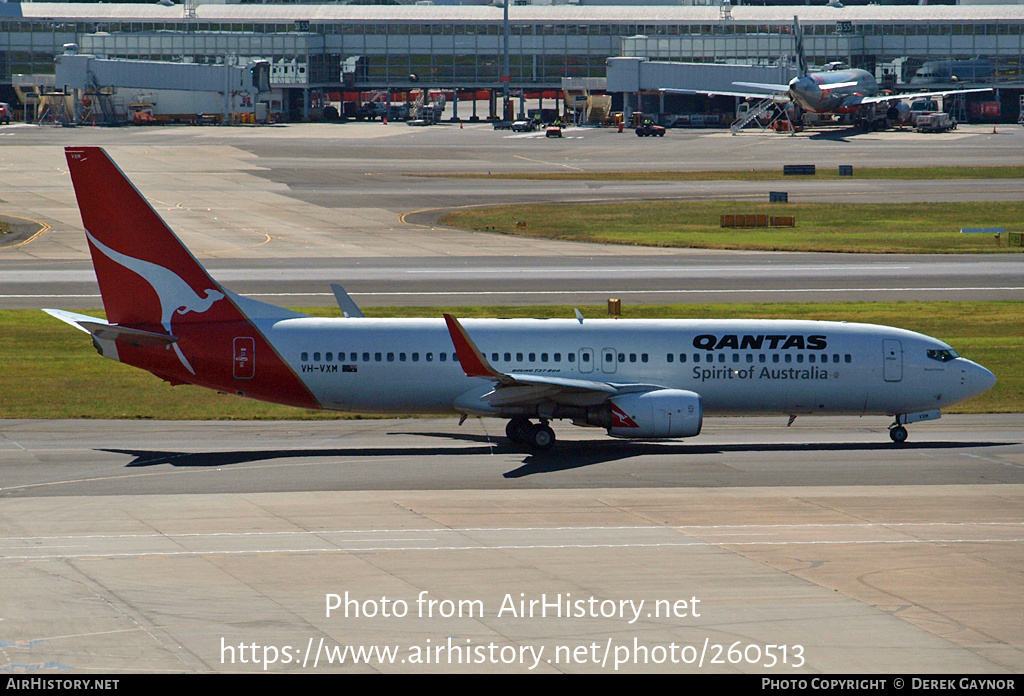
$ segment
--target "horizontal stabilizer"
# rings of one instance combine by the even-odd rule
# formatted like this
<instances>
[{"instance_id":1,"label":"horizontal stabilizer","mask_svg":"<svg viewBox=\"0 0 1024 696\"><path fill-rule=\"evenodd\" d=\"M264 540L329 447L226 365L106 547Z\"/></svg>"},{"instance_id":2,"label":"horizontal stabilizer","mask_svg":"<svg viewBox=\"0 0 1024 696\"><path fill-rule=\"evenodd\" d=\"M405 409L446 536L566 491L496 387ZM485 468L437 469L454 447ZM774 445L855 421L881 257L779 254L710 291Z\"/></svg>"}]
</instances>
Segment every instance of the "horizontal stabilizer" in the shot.
<instances>
[{"instance_id":1,"label":"horizontal stabilizer","mask_svg":"<svg viewBox=\"0 0 1024 696\"><path fill-rule=\"evenodd\" d=\"M178 337L167 334L162 334L124 327L112 324L104 324L96 322L82 322L81 325L98 338L109 340L126 339L130 344L137 345L170 346L178 341Z\"/></svg>"},{"instance_id":2,"label":"horizontal stabilizer","mask_svg":"<svg viewBox=\"0 0 1024 696\"><path fill-rule=\"evenodd\" d=\"M163 334L125 327L109 323L96 317L55 309L43 309L46 313L98 338L113 341L122 338L135 345L169 346L177 342L178 337L168 334Z\"/></svg>"}]
</instances>

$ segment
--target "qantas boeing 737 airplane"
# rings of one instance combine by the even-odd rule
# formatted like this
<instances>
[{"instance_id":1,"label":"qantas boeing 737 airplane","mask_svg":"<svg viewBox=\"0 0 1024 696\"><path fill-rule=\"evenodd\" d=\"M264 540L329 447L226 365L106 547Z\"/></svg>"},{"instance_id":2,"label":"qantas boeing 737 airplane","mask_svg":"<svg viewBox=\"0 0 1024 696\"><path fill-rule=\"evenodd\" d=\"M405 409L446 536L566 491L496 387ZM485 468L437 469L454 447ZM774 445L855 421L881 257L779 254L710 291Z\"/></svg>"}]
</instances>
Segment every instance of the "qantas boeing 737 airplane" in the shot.
<instances>
[{"instance_id":1,"label":"qantas boeing 737 airplane","mask_svg":"<svg viewBox=\"0 0 1024 696\"><path fill-rule=\"evenodd\" d=\"M891 439L899 444L907 438L906 424L939 418L941 409L986 391L996 382L993 374L935 338L897 328L841 322L768 320L531 320L385 319L364 318L353 304L342 319L316 318L237 295L215 282L100 147L67 147L66 155L106 313L106 320L59 310L45 311L90 334L100 355L147 370L172 384L192 384L242 396L304 408L373 413L490 416L508 419L508 439L540 451L552 447L555 437L548 421L569 418L575 425L599 427L618 438L683 438L699 434L705 414L844 414L892 416Z\"/></svg>"}]
</instances>

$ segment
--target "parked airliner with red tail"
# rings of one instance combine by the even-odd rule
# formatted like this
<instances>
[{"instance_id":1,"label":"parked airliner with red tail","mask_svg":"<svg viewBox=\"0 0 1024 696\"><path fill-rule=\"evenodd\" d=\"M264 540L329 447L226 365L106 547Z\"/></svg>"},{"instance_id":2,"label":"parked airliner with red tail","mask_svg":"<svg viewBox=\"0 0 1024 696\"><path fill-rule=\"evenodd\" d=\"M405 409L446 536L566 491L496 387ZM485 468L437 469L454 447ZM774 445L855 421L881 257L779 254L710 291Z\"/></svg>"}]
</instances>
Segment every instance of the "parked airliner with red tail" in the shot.
<instances>
[{"instance_id":1,"label":"parked airliner with red tail","mask_svg":"<svg viewBox=\"0 0 1024 696\"><path fill-rule=\"evenodd\" d=\"M456 414L508 418L508 438L534 449L548 449L555 441L549 420L570 418L575 425L600 427L617 438L683 438L699 434L705 414L846 414L894 416L890 434L897 444L907 438L906 424L940 417L940 409L986 391L996 382L989 370L956 354L949 345L925 335L883 326L838 322L767 320L604 320L532 320L384 319L365 318L339 286L334 287L347 319L316 318L237 295L215 282L100 147L67 147L66 155L106 313L106 320L59 310L45 311L90 334L100 355L147 370L172 384L192 384L247 397L305 408L372 413Z\"/></svg>"}]
</instances>

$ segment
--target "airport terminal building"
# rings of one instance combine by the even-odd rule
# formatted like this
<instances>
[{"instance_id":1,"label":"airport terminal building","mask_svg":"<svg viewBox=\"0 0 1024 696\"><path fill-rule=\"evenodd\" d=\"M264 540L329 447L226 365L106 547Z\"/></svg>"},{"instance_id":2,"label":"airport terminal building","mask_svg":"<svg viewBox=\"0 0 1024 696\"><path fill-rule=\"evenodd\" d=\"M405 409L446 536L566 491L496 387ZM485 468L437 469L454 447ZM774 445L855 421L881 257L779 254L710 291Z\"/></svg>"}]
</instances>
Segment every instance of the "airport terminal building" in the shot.
<instances>
[{"instance_id":1,"label":"airport terminal building","mask_svg":"<svg viewBox=\"0 0 1024 696\"><path fill-rule=\"evenodd\" d=\"M324 91L424 88L502 91L506 40L502 8L491 5L316 5L194 4L0 3L0 88L9 90L17 75L54 73L54 58L66 44L78 44L80 53L115 59L149 60L214 65L263 59L271 62L270 85L284 95L293 116L309 105L309 94ZM794 67L793 15L798 13L809 61L820 66L833 61L874 72L880 81L906 88L942 88L957 83L995 88L988 101L997 103L1002 120L1017 120L1024 83L1024 5L896 6L892 5L763 7L592 5L514 6L509 9L507 83L512 90L558 90L564 78L605 78L608 58L626 56L654 61Z\"/></svg>"}]
</instances>

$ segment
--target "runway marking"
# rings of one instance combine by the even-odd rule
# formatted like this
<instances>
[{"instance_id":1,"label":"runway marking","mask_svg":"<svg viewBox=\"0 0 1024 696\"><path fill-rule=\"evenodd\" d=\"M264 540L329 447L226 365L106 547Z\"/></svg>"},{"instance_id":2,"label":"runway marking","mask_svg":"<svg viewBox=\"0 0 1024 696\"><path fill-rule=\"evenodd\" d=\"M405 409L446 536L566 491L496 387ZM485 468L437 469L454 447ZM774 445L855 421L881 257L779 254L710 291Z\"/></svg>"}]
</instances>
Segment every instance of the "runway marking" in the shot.
<instances>
[{"instance_id":1,"label":"runway marking","mask_svg":"<svg viewBox=\"0 0 1024 696\"><path fill-rule=\"evenodd\" d=\"M214 209L208 208L197 208L191 207L183 202L173 204L154 198L150 199L165 207L169 211L175 209L182 210L236 229L248 233L252 233L258 236L261 235L266 239L258 243L250 245L210 251L204 252L202 256L214 255L234 251L247 250L265 245L274 240L270 234L232 223L226 220L221 219L213 215L204 215L203 212L212 213Z\"/></svg>"},{"instance_id":2,"label":"runway marking","mask_svg":"<svg viewBox=\"0 0 1024 696\"><path fill-rule=\"evenodd\" d=\"M22 536L1 538L0 542L27 540L32 541L95 539L151 538L155 539L213 537L306 536L367 534L417 534L483 532L594 531L653 530L669 530L699 532L725 530L732 532L739 530L815 529L838 528L877 528L892 529L906 527L990 527L1000 526L1024 527L1024 521L999 521L995 522L904 522L842 523L770 524L744 525L624 525L529 527L447 527L416 529L401 528L394 529L289 530L250 532L187 532L170 535L161 533L137 534L101 534Z\"/></svg>"},{"instance_id":3,"label":"runway marking","mask_svg":"<svg viewBox=\"0 0 1024 696\"><path fill-rule=\"evenodd\" d=\"M1006 467L1024 469L1024 465L1004 461L969 453L960 453L961 456L965 456L990 462L991 463L999 464Z\"/></svg>"},{"instance_id":4,"label":"runway marking","mask_svg":"<svg viewBox=\"0 0 1024 696\"><path fill-rule=\"evenodd\" d=\"M585 172L585 169L566 164L562 164L544 161L545 160L533 159L518 155L514 155L513 158L520 159L526 161L538 163L556 167L562 167L575 170L581 172Z\"/></svg>"},{"instance_id":5,"label":"runway marking","mask_svg":"<svg viewBox=\"0 0 1024 696\"><path fill-rule=\"evenodd\" d=\"M16 218L22 220L26 220L38 224L41 228L28 238L17 243L9 245L0 246L0 251L11 249L16 249L26 245L34 241L46 232L53 228L45 222L32 218L4 213L6 217Z\"/></svg>"},{"instance_id":6,"label":"runway marking","mask_svg":"<svg viewBox=\"0 0 1024 696\"><path fill-rule=\"evenodd\" d=\"M932 522L928 523L876 523L777 525L648 526L491 528L446 528L424 529L196 533L171 535L145 534L19 537L0 541L30 544L46 541L82 542L97 541L155 541L173 546L174 551L157 548L109 550L81 550L77 552L4 555L0 560L15 562L65 559L286 554L482 550L521 550L678 547L707 548L844 545L1023 543L1024 538L1014 534L1001 538L991 536L991 530L1000 527L1017 534L1024 522ZM278 537L283 536L329 543L332 536L345 537L336 544L261 548L179 548L183 546L196 546L195 542ZM578 538L587 534L613 535L629 539L587 542ZM809 539L804 535L823 531L837 535L856 534L855 538ZM680 532L709 539L671 540ZM442 537L463 537L466 543L438 543ZM508 535L528 538L514 544L505 541ZM940 530L961 532L957 535L928 534ZM968 536L972 530L988 533L975 538ZM772 534L776 539L752 538ZM748 540L731 538L748 534ZM23 551L23 547L17 546L10 550ZM730 539L715 539L724 534Z\"/></svg>"}]
</instances>

